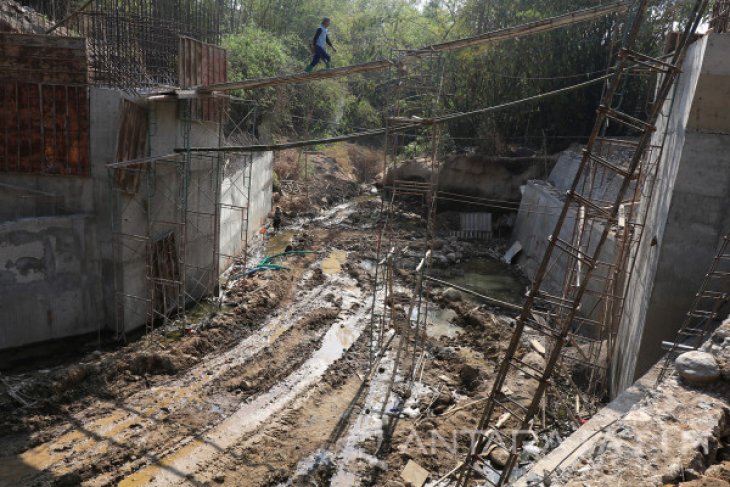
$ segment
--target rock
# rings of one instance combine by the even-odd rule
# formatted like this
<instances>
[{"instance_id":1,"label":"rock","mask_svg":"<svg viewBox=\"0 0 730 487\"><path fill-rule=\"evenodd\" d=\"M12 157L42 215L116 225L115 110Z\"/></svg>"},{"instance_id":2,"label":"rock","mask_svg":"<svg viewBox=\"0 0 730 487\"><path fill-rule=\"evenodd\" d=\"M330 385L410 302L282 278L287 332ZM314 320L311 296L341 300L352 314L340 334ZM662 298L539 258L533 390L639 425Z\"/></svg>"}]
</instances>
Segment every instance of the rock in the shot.
<instances>
[{"instance_id":1,"label":"rock","mask_svg":"<svg viewBox=\"0 0 730 487\"><path fill-rule=\"evenodd\" d=\"M455 252L450 252L446 254L446 258L450 263L454 263L457 261L457 257Z\"/></svg>"},{"instance_id":2,"label":"rock","mask_svg":"<svg viewBox=\"0 0 730 487\"><path fill-rule=\"evenodd\" d=\"M494 466L496 468L501 470L505 467L509 459L509 453L505 448L498 447L489 452L489 459Z\"/></svg>"},{"instance_id":3,"label":"rock","mask_svg":"<svg viewBox=\"0 0 730 487\"><path fill-rule=\"evenodd\" d=\"M460 301L462 298L461 293L457 290L453 288L447 288L442 294L443 299L449 302L451 302Z\"/></svg>"},{"instance_id":4,"label":"rock","mask_svg":"<svg viewBox=\"0 0 730 487\"><path fill-rule=\"evenodd\" d=\"M523 446L523 452L528 455L532 457L534 459L539 459L542 454L542 449L536 445L534 444L527 444Z\"/></svg>"},{"instance_id":5,"label":"rock","mask_svg":"<svg viewBox=\"0 0 730 487\"><path fill-rule=\"evenodd\" d=\"M221 474L218 474L213 477L213 481L214 481L217 483L223 483L225 480L225 475Z\"/></svg>"},{"instance_id":6,"label":"rock","mask_svg":"<svg viewBox=\"0 0 730 487\"><path fill-rule=\"evenodd\" d=\"M705 476L710 477L724 479L730 479L730 465L725 463L721 463L710 466L705 472Z\"/></svg>"},{"instance_id":7,"label":"rock","mask_svg":"<svg viewBox=\"0 0 730 487\"><path fill-rule=\"evenodd\" d=\"M703 477L703 478L695 480L688 482L684 482L680 485L683 487L730 487L730 483L724 480L716 478L708 477Z\"/></svg>"},{"instance_id":8,"label":"rock","mask_svg":"<svg viewBox=\"0 0 730 487\"><path fill-rule=\"evenodd\" d=\"M533 339L529 341L529 342L532 348L538 353L543 356L545 356L546 352L546 350L544 346L538 341L535 339Z\"/></svg>"},{"instance_id":9,"label":"rock","mask_svg":"<svg viewBox=\"0 0 730 487\"><path fill-rule=\"evenodd\" d=\"M450 405L454 403L454 399L452 395L449 391L442 391L436 399L433 404L432 409L434 413L438 415L444 413Z\"/></svg>"},{"instance_id":10,"label":"rock","mask_svg":"<svg viewBox=\"0 0 730 487\"><path fill-rule=\"evenodd\" d=\"M68 473L63 475L56 480L53 485L57 487L71 487L80 486L82 480L79 474L71 472L73 473Z\"/></svg>"},{"instance_id":11,"label":"rock","mask_svg":"<svg viewBox=\"0 0 730 487\"><path fill-rule=\"evenodd\" d=\"M675 367L680 377L688 383L694 385L698 385L707 384L716 381L720 376L720 370L717 362L713 355L705 352L695 351L682 353L675 361Z\"/></svg>"},{"instance_id":12,"label":"rock","mask_svg":"<svg viewBox=\"0 0 730 487\"><path fill-rule=\"evenodd\" d=\"M401 476L407 485L411 487L422 487L426 481L429 475L429 471L425 469L411 459L410 459L401 473Z\"/></svg>"},{"instance_id":13,"label":"rock","mask_svg":"<svg viewBox=\"0 0 730 487\"><path fill-rule=\"evenodd\" d=\"M730 338L730 330L726 329L718 329L712 336L713 341L716 343L722 344L727 338Z\"/></svg>"},{"instance_id":14,"label":"rock","mask_svg":"<svg viewBox=\"0 0 730 487\"><path fill-rule=\"evenodd\" d=\"M479 374L479 370L469 365L465 364L461 368L459 372L459 376L462 384L469 388L473 387L477 379Z\"/></svg>"},{"instance_id":15,"label":"rock","mask_svg":"<svg viewBox=\"0 0 730 487\"><path fill-rule=\"evenodd\" d=\"M526 354L522 359L523 362L534 369L539 370L544 370L545 365L545 361L542 355L537 352L533 351ZM531 372L532 375L535 375L534 372Z\"/></svg>"}]
</instances>

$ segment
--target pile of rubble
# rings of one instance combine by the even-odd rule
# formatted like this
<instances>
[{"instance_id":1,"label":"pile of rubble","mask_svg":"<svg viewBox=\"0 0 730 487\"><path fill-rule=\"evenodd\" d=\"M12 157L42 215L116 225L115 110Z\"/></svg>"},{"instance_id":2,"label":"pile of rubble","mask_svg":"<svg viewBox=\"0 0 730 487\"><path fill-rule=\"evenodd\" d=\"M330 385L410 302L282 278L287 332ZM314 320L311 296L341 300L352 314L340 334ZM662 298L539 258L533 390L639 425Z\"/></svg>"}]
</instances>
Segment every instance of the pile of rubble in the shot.
<instances>
[{"instance_id":1,"label":"pile of rubble","mask_svg":"<svg viewBox=\"0 0 730 487\"><path fill-rule=\"evenodd\" d=\"M651 372L615 401L615 410L621 410L621 402L634 401L634 405L600 427L595 426L589 437L577 445L578 454L566 451L561 458L553 458L550 470L542 470L549 463L539 464L517 485L585 486L608 485L655 486L678 485L685 487L730 487L730 319L727 319L699 350L687 352L679 356L675 362L676 375L668 377L655 388L657 371ZM610 415L613 402L607 406ZM643 399L630 398L643 395ZM591 429L591 421L585 427Z\"/></svg>"}]
</instances>

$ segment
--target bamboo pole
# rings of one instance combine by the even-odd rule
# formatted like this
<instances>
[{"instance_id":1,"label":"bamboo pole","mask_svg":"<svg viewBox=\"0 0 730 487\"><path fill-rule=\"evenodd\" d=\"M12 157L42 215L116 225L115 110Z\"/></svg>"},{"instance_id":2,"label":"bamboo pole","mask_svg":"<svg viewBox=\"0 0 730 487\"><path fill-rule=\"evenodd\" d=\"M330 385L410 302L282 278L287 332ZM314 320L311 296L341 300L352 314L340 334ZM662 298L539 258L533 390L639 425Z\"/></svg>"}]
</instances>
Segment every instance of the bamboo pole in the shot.
<instances>
[{"instance_id":1,"label":"bamboo pole","mask_svg":"<svg viewBox=\"0 0 730 487\"><path fill-rule=\"evenodd\" d=\"M242 146L206 147L176 148L174 152L262 152L341 142L383 134L387 131L384 127L359 132L326 138L271 144L265 144ZM451 120L498 111L541 99L564 93L581 89L603 81L609 78L613 74L608 74L591 80L548 92L493 106L466 112L453 113L429 119L429 123L434 124L444 123ZM390 132L403 131L423 124L419 122L415 124L406 124L387 127Z\"/></svg>"},{"instance_id":2,"label":"bamboo pole","mask_svg":"<svg viewBox=\"0 0 730 487\"><path fill-rule=\"evenodd\" d=\"M628 8L628 4L623 1L572 12L549 18L488 32L480 35L431 45L410 51L396 58L388 60L380 60L310 73L299 73L273 77L249 79L235 82L218 83L197 88L198 93L207 93L215 91L226 91L243 89L248 90L266 87L302 83L317 80L349 76L353 74L384 70L393 65L400 66L423 55L431 53L435 51L446 52L498 42L505 40L554 30L571 25L590 21L610 14L625 12Z\"/></svg>"}]
</instances>

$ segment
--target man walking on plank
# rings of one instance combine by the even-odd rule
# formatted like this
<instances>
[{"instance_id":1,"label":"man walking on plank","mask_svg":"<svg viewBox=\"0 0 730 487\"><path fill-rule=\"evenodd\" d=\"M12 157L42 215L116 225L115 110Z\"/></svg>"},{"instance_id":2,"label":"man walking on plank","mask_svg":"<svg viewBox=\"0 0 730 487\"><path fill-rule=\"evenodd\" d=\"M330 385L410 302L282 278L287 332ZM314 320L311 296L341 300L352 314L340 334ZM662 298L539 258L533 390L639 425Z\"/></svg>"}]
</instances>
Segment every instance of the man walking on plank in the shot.
<instances>
[{"instance_id":1,"label":"man walking on plank","mask_svg":"<svg viewBox=\"0 0 730 487\"><path fill-rule=\"evenodd\" d=\"M332 44L328 36L328 28L330 24L330 18L325 17L316 32L312 44L313 58L310 64L305 68L305 72L310 73L321 60L325 61L326 69L330 69L330 63L331 59L329 54L325 51L325 44L329 46L334 52L338 52Z\"/></svg>"}]
</instances>

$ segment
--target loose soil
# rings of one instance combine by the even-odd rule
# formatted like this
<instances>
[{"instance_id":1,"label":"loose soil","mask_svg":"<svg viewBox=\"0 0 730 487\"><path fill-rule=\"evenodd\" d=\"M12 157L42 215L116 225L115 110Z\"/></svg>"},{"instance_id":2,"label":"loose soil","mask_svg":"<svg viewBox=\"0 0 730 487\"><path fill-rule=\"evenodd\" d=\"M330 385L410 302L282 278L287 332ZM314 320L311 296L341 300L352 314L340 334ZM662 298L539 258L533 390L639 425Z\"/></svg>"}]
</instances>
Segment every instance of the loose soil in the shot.
<instances>
[{"instance_id":1,"label":"loose soil","mask_svg":"<svg viewBox=\"0 0 730 487\"><path fill-rule=\"evenodd\" d=\"M511 314L464 299L447 298L442 289L430 286L425 290L431 312L441 308L451 321L433 325L454 333L426 335L423 368L414 386L414 414L392 413L389 434L357 436L354 426L364 417L380 423L380 405L367 403L371 386L387 383L398 337L371 373L369 343L374 268L382 205L371 184L359 184L350 164L336 153L310 156L313 175L307 188L301 181L283 184L276 198L285 215L281 235L263 243L261 256L278 252L287 247L315 252L286 258L286 270L231 274L221 310L184 326L163 327L116 349L95 352L74 361L7 371L0 376L0 485L48 486L53 485L234 485L239 486L328 485L347 462L353 445L375 461L355 461L356 485L400 485L403 467L410 458L431 472L431 480L446 473L462 459L483 398L488 394L491 377L511 333ZM398 291L386 305L405 317L415 281L414 270L425 250L425 224L419 208L401 211L390 218L391 232L407 249L400 257L394 283ZM434 243L434 249L459 261L490 256L486 250L505 246L502 242L476 244L445 238ZM399 370L389 405L411 395ZM511 378L510 388L527 398L533 385L524 379ZM459 264L444 257L444 269Z\"/></svg>"}]
</instances>

